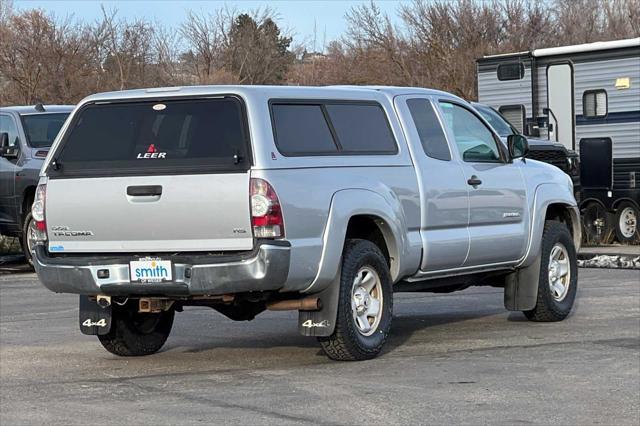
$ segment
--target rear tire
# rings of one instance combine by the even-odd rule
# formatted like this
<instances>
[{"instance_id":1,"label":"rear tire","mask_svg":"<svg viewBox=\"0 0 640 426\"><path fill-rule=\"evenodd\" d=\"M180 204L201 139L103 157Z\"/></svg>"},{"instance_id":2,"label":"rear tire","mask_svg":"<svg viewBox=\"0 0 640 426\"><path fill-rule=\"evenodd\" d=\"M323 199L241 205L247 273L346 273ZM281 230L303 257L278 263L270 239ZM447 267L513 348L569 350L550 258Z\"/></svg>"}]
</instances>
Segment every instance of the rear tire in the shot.
<instances>
[{"instance_id":1,"label":"rear tire","mask_svg":"<svg viewBox=\"0 0 640 426\"><path fill-rule=\"evenodd\" d=\"M523 312L530 321L541 322L552 322L564 320L570 314L577 292L577 281L578 273L576 252L572 237L567 227L558 221L547 221L543 232L541 254L541 266L538 285L538 292L536 306L531 310Z\"/></svg>"},{"instance_id":2,"label":"rear tire","mask_svg":"<svg viewBox=\"0 0 640 426\"><path fill-rule=\"evenodd\" d=\"M372 359L379 354L390 332L393 300L392 282L387 262L379 248L370 241L358 239L348 239L345 244L341 271L338 310L334 332L331 336L317 338L328 357L334 360L348 361Z\"/></svg>"},{"instance_id":3,"label":"rear tire","mask_svg":"<svg viewBox=\"0 0 640 426\"><path fill-rule=\"evenodd\" d=\"M98 335L99 340L106 350L118 356L140 356L154 354L164 345L170 333L174 318L174 309L158 313L139 313L137 300L127 302L123 307L116 304L112 304L112 321L111 330L106 335Z\"/></svg>"},{"instance_id":4,"label":"rear tire","mask_svg":"<svg viewBox=\"0 0 640 426\"><path fill-rule=\"evenodd\" d=\"M621 202L616 211L614 224L617 240L622 243L632 243L638 241L640 232L638 228L639 211L637 207L630 202Z\"/></svg>"}]
</instances>

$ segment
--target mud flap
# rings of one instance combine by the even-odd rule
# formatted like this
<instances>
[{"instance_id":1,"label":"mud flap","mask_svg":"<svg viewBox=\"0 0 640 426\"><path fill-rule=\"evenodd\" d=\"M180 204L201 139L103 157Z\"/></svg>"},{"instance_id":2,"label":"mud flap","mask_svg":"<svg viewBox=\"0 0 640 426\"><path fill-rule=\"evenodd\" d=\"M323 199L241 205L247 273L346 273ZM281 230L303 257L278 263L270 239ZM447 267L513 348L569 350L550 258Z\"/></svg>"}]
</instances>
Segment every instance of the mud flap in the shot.
<instances>
[{"instance_id":1,"label":"mud flap","mask_svg":"<svg viewBox=\"0 0 640 426\"><path fill-rule=\"evenodd\" d=\"M79 300L79 319L80 329L83 334L90 335L102 335L106 334L110 331L112 319L112 306L100 307L95 300L91 300L88 296L80 295Z\"/></svg>"},{"instance_id":2,"label":"mud flap","mask_svg":"<svg viewBox=\"0 0 640 426\"><path fill-rule=\"evenodd\" d=\"M507 310L514 311L525 311L533 309L537 303L538 288L540 276L541 258L539 255L531 265L520 269L506 276L505 280L504 297L504 305Z\"/></svg>"},{"instance_id":3,"label":"mud flap","mask_svg":"<svg viewBox=\"0 0 640 426\"><path fill-rule=\"evenodd\" d=\"M321 292L315 295L320 298L322 308L318 311L299 311L298 328L301 335L319 337L330 336L334 332L338 309L338 303L340 291L340 283L341 271L339 270L337 276L329 286Z\"/></svg>"}]
</instances>

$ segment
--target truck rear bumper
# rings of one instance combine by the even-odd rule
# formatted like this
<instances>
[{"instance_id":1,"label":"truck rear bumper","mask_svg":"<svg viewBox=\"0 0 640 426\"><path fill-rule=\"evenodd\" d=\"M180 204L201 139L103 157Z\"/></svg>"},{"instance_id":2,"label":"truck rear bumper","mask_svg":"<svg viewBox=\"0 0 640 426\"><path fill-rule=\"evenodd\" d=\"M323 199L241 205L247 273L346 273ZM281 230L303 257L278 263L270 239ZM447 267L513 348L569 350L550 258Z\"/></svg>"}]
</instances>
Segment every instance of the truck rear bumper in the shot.
<instances>
[{"instance_id":1,"label":"truck rear bumper","mask_svg":"<svg viewBox=\"0 0 640 426\"><path fill-rule=\"evenodd\" d=\"M93 256L51 256L43 245L36 245L33 255L34 266L41 282L50 290L59 293L69 293L89 295L129 296L144 295L183 297L203 295L215 295L251 291L277 290L283 287L288 276L290 257L290 243L283 241L270 241L257 244L254 250L239 255L223 256L195 255L159 255L164 260L171 260L173 265L173 281L158 283L132 283L129 278L129 262L145 256L141 255ZM108 278L98 278L98 271L108 270Z\"/></svg>"}]
</instances>

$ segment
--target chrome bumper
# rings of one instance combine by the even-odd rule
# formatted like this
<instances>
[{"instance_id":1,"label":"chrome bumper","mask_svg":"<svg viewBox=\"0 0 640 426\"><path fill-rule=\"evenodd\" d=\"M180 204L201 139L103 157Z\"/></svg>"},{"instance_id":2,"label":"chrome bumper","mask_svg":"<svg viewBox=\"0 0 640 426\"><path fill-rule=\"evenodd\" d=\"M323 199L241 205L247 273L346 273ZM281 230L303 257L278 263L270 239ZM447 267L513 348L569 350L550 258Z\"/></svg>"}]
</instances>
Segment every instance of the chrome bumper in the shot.
<instances>
[{"instance_id":1,"label":"chrome bumper","mask_svg":"<svg viewBox=\"0 0 640 426\"><path fill-rule=\"evenodd\" d=\"M204 295L215 295L251 291L277 290L283 287L288 276L290 257L290 246L288 242L280 241L260 244L251 252L236 256L176 255L159 256L164 260L171 260L173 264L173 281L160 283L132 283L129 278L129 261L136 260L145 255L91 256L84 257L70 256L51 256L43 245L37 245L33 252L34 266L41 282L50 290L59 293L69 293L89 295L103 294L113 296L124 296L147 295L181 297ZM109 278L98 278L98 270L109 270Z\"/></svg>"}]
</instances>

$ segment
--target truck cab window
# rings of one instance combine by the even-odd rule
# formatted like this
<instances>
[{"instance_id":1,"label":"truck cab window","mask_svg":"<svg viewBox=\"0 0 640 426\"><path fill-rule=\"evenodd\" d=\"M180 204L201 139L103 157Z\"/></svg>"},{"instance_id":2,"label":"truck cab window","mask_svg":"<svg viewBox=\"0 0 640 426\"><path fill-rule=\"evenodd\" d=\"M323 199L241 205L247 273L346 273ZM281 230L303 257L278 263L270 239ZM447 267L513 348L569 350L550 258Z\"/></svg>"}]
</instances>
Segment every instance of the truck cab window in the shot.
<instances>
[{"instance_id":1,"label":"truck cab window","mask_svg":"<svg viewBox=\"0 0 640 426\"><path fill-rule=\"evenodd\" d=\"M8 133L9 146L14 147L19 145L19 141L18 130L15 122L13 118L7 115L2 114L4 115L0 115L0 133Z\"/></svg>"},{"instance_id":2,"label":"truck cab window","mask_svg":"<svg viewBox=\"0 0 640 426\"><path fill-rule=\"evenodd\" d=\"M422 98L408 99L407 104L420 139L425 153L429 157L441 160L451 160L451 156L446 138L432 105L427 99Z\"/></svg>"},{"instance_id":3,"label":"truck cab window","mask_svg":"<svg viewBox=\"0 0 640 426\"><path fill-rule=\"evenodd\" d=\"M460 154L463 160L467 162L501 162L500 152L493 134L475 115L465 108L449 102L440 102L446 124L454 138Z\"/></svg>"}]
</instances>

